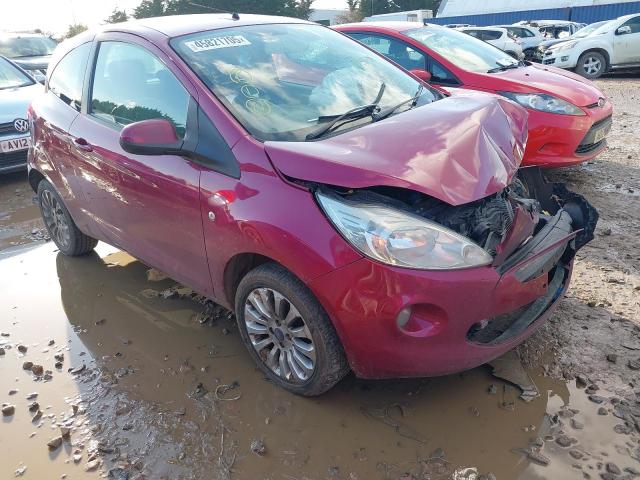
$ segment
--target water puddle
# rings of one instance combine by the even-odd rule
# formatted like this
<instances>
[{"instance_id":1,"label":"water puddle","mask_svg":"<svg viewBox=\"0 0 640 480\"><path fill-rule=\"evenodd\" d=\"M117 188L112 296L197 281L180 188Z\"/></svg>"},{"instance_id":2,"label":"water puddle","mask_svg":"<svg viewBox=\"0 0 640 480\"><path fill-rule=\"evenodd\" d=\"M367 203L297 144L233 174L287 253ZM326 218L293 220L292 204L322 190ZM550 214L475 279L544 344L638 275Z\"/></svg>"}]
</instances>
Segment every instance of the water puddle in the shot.
<instances>
[{"instance_id":1,"label":"water puddle","mask_svg":"<svg viewBox=\"0 0 640 480\"><path fill-rule=\"evenodd\" d=\"M615 433L622 420L613 415L616 406L607 399L599 405L589 400L582 387L543 376L539 370L527 371L540 395L525 403L518 387L493 377L489 366L446 377L390 381L361 381L349 376L327 395L310 399L294 396L270 384L254 367L244 349L233 320L222 316L203 323L203 305L185 289L176 294L162 294L175 283L156 274L131 257L101 243L96 254L80 258L65 258L50 244L0 252L0 332L10 335L0 337L6 355L0 356L0 401L16 406L14 415L5 416L0 426L1 478L10 478L24 466L23 478L94 478L111 470L110 478L333 479L355 480L466 479L500 479L583 478L584 471L596 479L609 462L622 469L635 466L636 433ZM50 381L22 368L27 360L51 372ZM35 392L43 416L33 421L28 394ZM71 429L58 448L48 449L47 442L61 435L60 425ZM55 366L59 354L65 355L61 365ZM19 344L27 347L25 354L18 351Z\"/></svg>"}]
</instances>

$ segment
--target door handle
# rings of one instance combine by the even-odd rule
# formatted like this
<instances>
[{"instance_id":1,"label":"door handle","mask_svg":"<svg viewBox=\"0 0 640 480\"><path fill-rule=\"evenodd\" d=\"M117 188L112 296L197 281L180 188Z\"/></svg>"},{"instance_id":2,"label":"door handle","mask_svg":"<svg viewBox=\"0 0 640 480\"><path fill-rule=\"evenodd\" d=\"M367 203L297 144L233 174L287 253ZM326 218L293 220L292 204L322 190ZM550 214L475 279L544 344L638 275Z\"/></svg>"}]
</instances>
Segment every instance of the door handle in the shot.
<instances>
[{"instance_id":1,"label":"door handle","mask_svg":"<svg viewBox=\"0 0 640 480\"><path fill-rule=\"evenodd\" d=\"M74 144L78 149L89 152L93 151L92 145L88 143L85 139L80 137L81 138L74 138Z\"/></svg>"}]
</instances>

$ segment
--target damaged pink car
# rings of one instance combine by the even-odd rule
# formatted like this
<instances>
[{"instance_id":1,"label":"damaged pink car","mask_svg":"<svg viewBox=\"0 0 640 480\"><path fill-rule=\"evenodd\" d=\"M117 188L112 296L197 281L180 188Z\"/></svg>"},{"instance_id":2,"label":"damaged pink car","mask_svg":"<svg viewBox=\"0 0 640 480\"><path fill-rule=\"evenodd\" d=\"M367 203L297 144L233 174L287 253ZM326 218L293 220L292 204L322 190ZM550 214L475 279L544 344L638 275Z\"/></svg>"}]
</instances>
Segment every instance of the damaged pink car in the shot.
<instances>
[{"instance_id":1,"label":"damaged pink car","mask_svg":"<svg viewBox=\"0 0 640 480\"><path fill-rule=\"evenodd\" d=\"M101 240L125 250L235 312L241 336L255 362L270 380L294 393L317 395L334 386L349 370L364 378L441 375L471 368L495 358L520 343L548 317L568 286L575 251L591 239L598 215L582 197L544 181L537 169L518 170L526 142L526 110L505 98L477 93L444 95L346 36L316 24L295 20L234 14L167 17L108 26L101 31L79 35L59 46L51 62L46 91L31 107L32 145L29 154L29 181L38 195L45 224L59 249L68 256L86 254Z\"/></svg>"}]
</instances>

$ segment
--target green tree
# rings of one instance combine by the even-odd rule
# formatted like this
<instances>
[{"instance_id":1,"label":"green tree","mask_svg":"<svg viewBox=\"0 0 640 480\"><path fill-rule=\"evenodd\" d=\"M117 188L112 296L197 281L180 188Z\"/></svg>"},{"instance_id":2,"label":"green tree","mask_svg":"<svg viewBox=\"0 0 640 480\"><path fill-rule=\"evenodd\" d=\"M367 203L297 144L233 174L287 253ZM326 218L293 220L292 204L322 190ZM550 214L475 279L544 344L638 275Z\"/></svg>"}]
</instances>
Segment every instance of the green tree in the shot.
<instances>
[{"instance_id":1,"label":"green tree","mask_svg":"<svg viewBox=\"0 0 640 480\"><path fill-rule=\"evenodd\" d=\"M290 2L290 11L286 14L290 16L303 19L308 20L310 16L313 11L312 6L313 0L296 0Z\"/></svg>"},{"instance_id":2,"label":"green tree","mask_svg":"<svg viewBox=\"0 0 640 480\"><path fill-rule=\"evenodd\" d=\"M440 3L440 0L394 0L394 4L399 8L395 11L403 11L412 10L427 9L432 10L435 16L437 12L438 7Z\"/></svg>"},{"instance_id":3,"label":"green tree","mask_svg":"<svg viewBox=\"0 0 640 480\"><path fill-rule=\"evenodd\" d=\"M73 24L69 25L67 32L65 35L65 38L70 38L74 36L87 30L89 28L85 25L80 23L75 23L77 24Z\"/></svg>"},{"instance_id":4,"label":"green tree","mask_svg":"<svg viewBox=\"0 0 640 480\"><path fill-rule=\"evenodd\" d=\"M165 0L142 0L142 2L135 8L133 13L133 17L137 19L144 18L154 17L166 15L167 6Z\"/></svg>"},{"instance_id":5,"label":"green tree","mask_svg":"<svg viewBox=\"0 0 640 480\"><path fill-rule=\"evenodd\" d=\"M362 19L362 13L359 5L361 0L346 0L347 6L347 10L344 14L340 15L336 18L336 22L339 24L360 22Z\"/></svg>"},{"instance_id":6,"label":"green tree","mask_svg":"<svg viewBox=\"0 0 640 480\"><path fill-rule=\"evenodd\" d=\"M220 13L229 12L291 16L301 18L308 18L312 11L311 6L313 0L145 0L134 10L134 18L144 18L152 16L210 13Z\"/></svg>"},{"instance_id":7,"label":"green tree","mask_svg":"<svg viewBox=\"0 0 640 480\"><path fill-rule=\"evenodd\" d=\"M359 5L360 15L363 17L374 15L382 14L391 12L394 5L391 0L360 0Z\"/></svg>"},{"instance_id":8,"label":"green tree","mask_svg":"<svg viewBox=\"0 0 640 480\"><path fill-rule=\"evenodd\" d=\"M107 19L105 19L105 22L111 24L124 22L130 19L127 13L123 10L119 10L115 7L113 11Z\"/></svg>"}]
</instances>

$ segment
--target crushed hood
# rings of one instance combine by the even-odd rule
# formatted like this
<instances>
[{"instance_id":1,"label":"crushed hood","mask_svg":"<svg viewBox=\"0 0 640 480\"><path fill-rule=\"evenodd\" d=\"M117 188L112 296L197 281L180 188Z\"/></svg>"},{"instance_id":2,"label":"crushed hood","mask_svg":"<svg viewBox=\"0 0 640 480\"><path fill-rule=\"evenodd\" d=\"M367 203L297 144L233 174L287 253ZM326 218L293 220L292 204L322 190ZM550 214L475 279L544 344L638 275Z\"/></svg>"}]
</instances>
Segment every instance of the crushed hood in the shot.
<instances>
[{"instance_id":1,"label":"crushed hood","mask_svg":"<svg viewBox=\"0 0 640 480\"><path fill-rule=\"evenodd\" d=\"M326 139L308 142L265 142L265 150L276 168L285 175L297 179L351 188L362 188L374 186L390 186L415 190L453 205L460 205L483 198L499 191L509 184L518 169L524 150L527 132L527 113L523 108L501 97L469 91L459 91L450 97Z\"/></svg>"}]
</instances>

